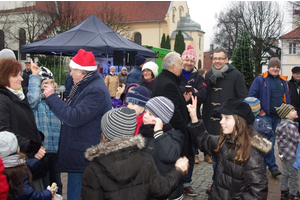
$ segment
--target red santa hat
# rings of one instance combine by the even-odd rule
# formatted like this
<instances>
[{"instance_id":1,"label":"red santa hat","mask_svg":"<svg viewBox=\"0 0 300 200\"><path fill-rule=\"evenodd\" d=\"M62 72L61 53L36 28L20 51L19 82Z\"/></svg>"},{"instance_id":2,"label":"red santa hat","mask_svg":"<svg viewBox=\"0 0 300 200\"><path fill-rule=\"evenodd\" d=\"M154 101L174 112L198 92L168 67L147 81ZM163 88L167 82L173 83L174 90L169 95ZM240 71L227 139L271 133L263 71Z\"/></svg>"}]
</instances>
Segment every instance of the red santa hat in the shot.
<instances>
[{"instance_id":1,"label":"red santa hat","mask_svg":"<svg viewBox=\"0 0 300 200\"><path fill-rule=\"evenodd\" d=\"M79 69L87 71L96 71L97 67L94 56L92 52L88 52L83 49L80 49L77 54L72 59L69 65L72 69Z\"/></svg>"},{"instance_id":2,"label":"red santa hat","mask_svg":"<svg viewBox=\"0 0 300 200\"><path fill-rule=\"evenodd\" d=\"M182 54L182 60L188 59L192 60L196 62L197 57L194 49L192 45L190 43L187 47L187 48Z\"/></svg>"}]
</instances>

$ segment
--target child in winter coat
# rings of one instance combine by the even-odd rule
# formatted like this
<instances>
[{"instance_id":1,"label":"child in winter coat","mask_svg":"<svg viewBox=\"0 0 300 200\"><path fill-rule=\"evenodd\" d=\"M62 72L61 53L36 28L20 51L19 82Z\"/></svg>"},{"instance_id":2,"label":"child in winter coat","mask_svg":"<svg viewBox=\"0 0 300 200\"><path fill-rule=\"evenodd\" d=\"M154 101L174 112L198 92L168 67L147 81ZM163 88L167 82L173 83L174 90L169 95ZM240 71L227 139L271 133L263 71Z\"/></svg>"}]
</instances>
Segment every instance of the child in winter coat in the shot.
<instances>
[{"instance_id":1,"label":"child in winter coat","mask_svg":"<svg viewBox=\"0 0 300 200\"><path fill-rule=\"evenodd\" d=\"M116 96L110 100L112 100L112 108L127 107L127 104L124 100L124 105L122 99L121 100L121 95L124 91L125 90L125 101L127 96L127 95L129 91L135 87L140 86L140 85L136 83L131 83L133 84L129 84L126 88L126 90L125 88L125 84L122 85L122 87L118 87L117 90Z\"/></svg>"},{"instance_id":2,"label":"child in winter coat","mask_svg":"<svg viewBox=\"0 0 300 200\"><path fill-rule=\"evenodd\" d=\"M197 107L197 99L192 98L192 104L187 105L188 110L191 118L191 122L188 126L192 139L196 145L200 150L204 150L216 157L217 163L215 177L209 198L210 200L219 199L259 199L263 200L267 199L268 189L268 180L265 171L264 163L262 157L262 152L267 152L271 150L271 142L255 134L255 131L248 125L253 123L255 119L250 107L247 103L235 98L230 98L223 103L221 107L215 109L216 113L221 115L221 134L218 136L210 135L206 130L202 120L198 120L196 111Z\"/></svg>"},{"instance_id":3,"label":"child in winter coat","mask_svg":"<svg viewBox=\"0 0 300 200\"><path fill-rule=\"evenodd\" d=\"M165 175L169 170L173 168L176 161L179 158L182 151L184 140L184 135L179 131L174 129L171 124L169 124L174 112L174 105L171 100L167 98L162 96L158 96L150 99L145 106L145 113L143 117L143 123L140 128L139 133L145 138L146 142L145 147L142 151L148 153L152 156L159 171L161 175ZM183 199L183 184L181 183L176 189L167 199Z\"/></svg>"},{"instance_id":4,"label":"child in winter coat","mask_svg":"<svg viewBox=\"0 0 300 200\"><path fill-rule=\"evenodd\" d=\"M14 134L7 131L2 131L0 134L0 157L2 158L3 162L5 168L4 173L6 175L7 181L9 185L8 200L51 200L55 193L47 189L42 191L36 192L32 186L31 180L32 176L31 171L35 171L40 163L40 161L36 158L31 158L27 160L24 154L18 153L19 151L18 142L16 137Z\"/></svg>"},{"instance_id":5,"label":"child in winter coat","mask_svg":"<svg viewBox=\"0 0 300 200\"><path fill-rule=\"evenodd\" d=\"M251 108L253 115L254 113L255 119L254 121L250 126L256 130L257 130L260 135L261 136L268 139L269 138L274 135L274 133L271 126L269 125L270 124L258 116L259 113L261 108L259 99L258 99L254 97L248 97L244 99L244 102L248 103Z\"/></svg>"},{"instance_id":6,"label":"child in winter coat","mask_svg":"<svg viewBox=\"0 0 300 200\"><path fill-rule=\"evenodd\" d=\"M134 199L145 200L150 197L157 198L167 198L183 179L183 175L187 173L188 161L186 158L179 158L175 164L175 167L163 176L158 171L151 155L145 153L140 150L146 145L144 139L141 135L133 136L136 125L136 116L135 111L126 107L109 110L103 117L101 121L102 136L100 144L94 147L87 149L85 156L90 162L84 172L80 199L85 200L101 200L105 199L126 200L136 200Z\"/></svg>"},{"instance_id":7,"label":"child in winter coat","mask_svg":"<svg viewBox=\"0 0 300 200\"><path fill-rule=\"evenodd\" d=\"M6 177L3 173L4 171L4 167L1 156L0 159L0 199L6 200L7 198L7 193L9 190L9 188Z\"/></svg>"},{"instance_id":8,"label":"child in winter coat","mask_svg":"<svg viewBox=\"0 0 300 200\"><path fill-rule=\"evenodd\" d=\"M279 107L275 107L277 114L281 118L281 122L278 124L275 132L277 137L276 138L278 146L279 156L281 160L282 164L282 174L280 184L281 195L281 199L289 199L289 195L291 194L291 199L295 199L299 200L298 181L298 170L292 166L296 159L297 146L300 139L300 135L298 129L297 122L293 121L298 118L297 112L293 106L289 104L283 104Z\"/></svg>"}]
</instances>

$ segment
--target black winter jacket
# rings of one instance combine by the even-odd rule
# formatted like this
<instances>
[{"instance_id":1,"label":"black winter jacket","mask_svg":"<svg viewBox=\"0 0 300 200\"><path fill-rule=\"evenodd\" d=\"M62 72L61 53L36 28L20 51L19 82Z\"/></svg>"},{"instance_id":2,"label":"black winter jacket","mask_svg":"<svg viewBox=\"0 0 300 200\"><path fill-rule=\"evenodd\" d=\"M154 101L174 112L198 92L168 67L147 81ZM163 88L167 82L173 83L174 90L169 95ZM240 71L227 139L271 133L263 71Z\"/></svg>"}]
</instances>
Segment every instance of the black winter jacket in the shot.
<instances>
[{"instance_id":1,"label":"black winter jacket","mask_svg":"<svg viewBox=\"0 0 300 200\"><path fill-rule=\"evenodd\" d=\"M22 101L14 94L7 89L0 87L0 131L9 131L15 134L18 140L18 144L20 147L20 151L24 153L29 157L33 157L37 153L39 149L42 144L43 137L44 137L42 133L40 133L37 127L33 111L26 98Z\"/></svg>"},{"instance_id":2,"label":"black winter jacket","mask_svg":"<svg viewBox=\"0 0 300 200\"><path fill-rule=\"evenodd\" d=\"M185 137L184 146L182 154L189 158L192 154L191 140L188 131L187 126L190 121L190 118L187 109L186 105L187 105L179 86L181 79L171 72L165 69L163 69L161 73L157 76L154 82L151 87L152 91L152 96L154 97L159 96L163 96L169 98L173 102L174 106L174 112L173 116L170 121L170 122L175 130L179 130L183 133Z\"/></svg>"},{"instance_id":3,"label":"black winter jacket","mask_svg":"<svg viewBox=\"0 0 300 200\"><path fill-rule=\"evenodd\" d=\"M242 166L234 161L235 153L233 143L229 135L225 142L218 153L215 152L220 136L214 136L209 134L206 130L202 120L197 123L187 125L188 127L193 141L198 148L202 151L204 150L210 154L216 157L217 163L214 182L213 183L211 193L209 197L210 200L222 199L239 200L255 200L259 199L263 200L267 199L268 189L268 181L265 170L264 162L262 156L262 154L270 151L272 147L272 143L265 139L264 139L254 133L251 142L252 146L250 150L250 155L248 160Z\"/></svg>"},{"instance_id":4,"label":"black winter jacket","mask_svg":"<svg viewBox=\"0 0 300 200\"><path fill-rule=\"evenodd\" d=\"M289 91L290 89L291 97L290 95L291 105L293 105L294 106L298 114L299 113L300 115L300 96L297 91L297 88L295 83L296 81L292 78L289 82L288 80ZM298 117L298 122L300 121Z\"/></svg>"},{"instance_id":5,"label":"black winter jacket","mask_svg":"<svg viewBox=\"0 0 300 200\"><path fill-rule=\"evenodd\" d=\"M144 139L140 134L131 138L118 139L113 141L99 144L98 146L87 149L86 154L86 158L91 161L84 172L81 193L81 200L101 200L105 199L126 200L136 200L134 199L145 200L150 198L148 197L161 198L167 198L171 193L183 179L183 176L180 172L173 169L163 177L159 173L156 167L153 159L151 155L140 151L144 146Z\"/></svg>"},{"instance_id":6,"label":"black winter jacket","mask_svg":"<svg viewBox=\"0 0 300 200\"><path fill-rule=\"evenodd\" d=\"M184 135L178 130L174 130L170 124L165 124L163 130L158 131L153 134L153 137L145 137L146 141L146 144L142 151L148 153L152 156L157 167L161 175L165 176L169 170L173 169L175 164L177 160L180 156L183 146L184 139ZM167 199L175 199L183 195L183 184L180 184L172 194ZM142 132L140 128L140 134L144 136Z\"/></svg>"},{"instance_id":7,"label":"black winter jacket","mask_svg":"<svg viewBox=\"0 0 300 200\"><path fill-rule=\"evenodd\" d=\"M200 75L196 69L193 69L193 71L190 76L187 82L185 78L181 73L180 79L181 77L180 87L183 94L185 91L185 85L191 85L192 87L192 93L194 97L197 97L197 108L200 108L203 102L204 103L206 101L207 95L207 86L202 75ZM202 117L200 113L200 109L197 109L197 117L200 119L202 119ZM187 104L192 104L192 103L191 99ZM195 88L199 91L197 92L195 92L194 88Z\"/></svg>"},{"instance_id":8,"label":"black winter jacket","mask_svg":"<svg viewBox=\"0 0 300 200\"><path fill-rule=\"evenodd\" d=\"M219 135L220 129L220 121L219 117L214 115L214 110L222 105L227 99L232 97L241 99L242 100L247 97L247 91L243 74L237 70L234 66L230 65L227 71L222 78L218 78L215 85L211 80L212 74L213 76L212 70L208 71L205 76L205 81L207 85L207 93L208 93L206 102L203 105L203 118L205 126L210 134L215 135Z\"/></svg>"}]
</instances>

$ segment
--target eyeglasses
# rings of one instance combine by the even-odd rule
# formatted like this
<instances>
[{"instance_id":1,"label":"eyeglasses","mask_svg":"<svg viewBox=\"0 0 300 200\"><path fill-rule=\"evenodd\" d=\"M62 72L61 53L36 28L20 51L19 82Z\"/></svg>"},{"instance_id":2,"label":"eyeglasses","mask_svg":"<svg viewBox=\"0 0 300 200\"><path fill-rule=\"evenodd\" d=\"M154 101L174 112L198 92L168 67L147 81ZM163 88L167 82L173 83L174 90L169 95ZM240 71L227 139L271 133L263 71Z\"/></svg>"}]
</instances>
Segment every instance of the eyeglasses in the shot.
<instances>
[{"instance_id":1,"label":"eyeglasses","mask_svg":"<svg viewBox=\"0 0 300 200\"><path fill-rule=\"evenodd\" d=\"M227 58L213 58L213 61L218 61L225 60Z\"/></svg>"}]
</instances>

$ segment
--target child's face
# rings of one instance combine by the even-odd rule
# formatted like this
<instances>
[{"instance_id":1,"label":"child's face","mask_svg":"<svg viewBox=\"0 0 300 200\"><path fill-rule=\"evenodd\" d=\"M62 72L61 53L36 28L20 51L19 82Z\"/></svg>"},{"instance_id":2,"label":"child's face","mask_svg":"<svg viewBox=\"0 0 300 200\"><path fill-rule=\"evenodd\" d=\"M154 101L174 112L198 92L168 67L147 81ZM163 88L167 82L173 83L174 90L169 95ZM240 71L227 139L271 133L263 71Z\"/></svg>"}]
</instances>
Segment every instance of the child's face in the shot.
<instances>
[{"instance_id":1,"label":"child's face","mask_svg":"<svg viewBox=\"0 0 300 200\"><path fill-rule=\"evenodd\" d=\"M156 124L155 118L156 118L150 111L146 109L143 117L143 122L145 125L148 124Z\"/></svg>"},{"instance_id":2,"label":"child's face","mask_svg":"<svg viewBox=\"0 0 300 200\"><path fill-rule=\"evenodd\" d=\"M297 119L298 118L297 111L294 109L292 109L288 114L287 116L286 114L286 118L292 120Z\"/></svg>"},{"instance_id":3,"label":"child's face","mask_svg":"<svg viewBox=\"0 0 300 200\"><path fill-rule=\"evenodd\" d=\"M221 119L220 124L222 128L224 134L231 134L233 131L235 124L235 120L233 116L234 115L227 115L221 114L222 120Z\"/></svg>"},{"instance_id":4,"label":"child's face","mask_svg":"<svg viewBox=\"0 0 300 200\"><path fill-rule=\"evenodd\" d=\"M41 84L41 89L44 89L44 85L46 84L52 86L50 87L54 87L54 80L52 79L48 79L44 80Z\"/></svg>"},{"instance_id":5,"label":"child's face","mask_svg":"<svg viewBox=\"0 0 300 200\"><path fill-rule=\"evenodd\" d=\"M144 111L144 107L142 107L136 104L134 104L130 102L129 101L127 107L131 109L135 110L137 116L143 112Z\"/></svg>"}]
</instances>

